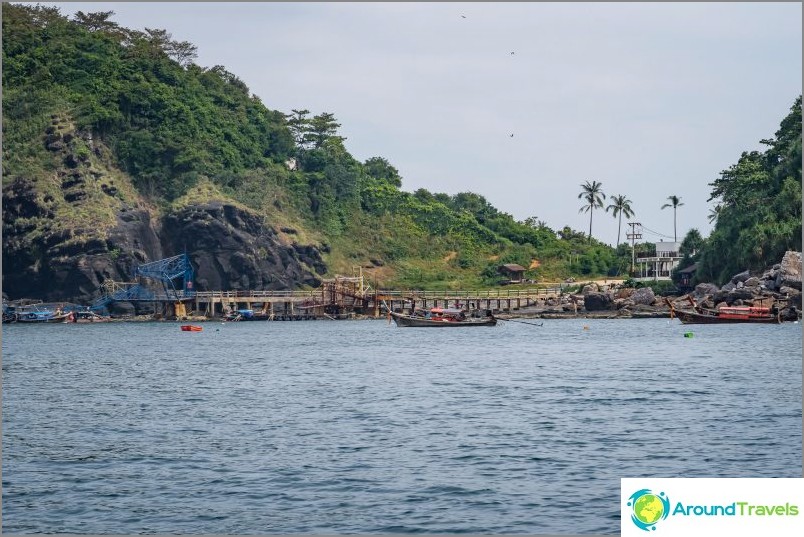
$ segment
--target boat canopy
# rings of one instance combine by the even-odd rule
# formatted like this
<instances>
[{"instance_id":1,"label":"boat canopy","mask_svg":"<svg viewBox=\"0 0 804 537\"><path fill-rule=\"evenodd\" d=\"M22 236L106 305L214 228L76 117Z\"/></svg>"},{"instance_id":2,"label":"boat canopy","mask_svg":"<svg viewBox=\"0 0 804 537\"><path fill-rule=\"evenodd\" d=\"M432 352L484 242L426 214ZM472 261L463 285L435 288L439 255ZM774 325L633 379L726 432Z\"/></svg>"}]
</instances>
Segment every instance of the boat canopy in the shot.
<instances>
[{"instance_id":1,"label":"boat canopy","mask_svg":"<svg viewBox=\"0 0 804 537\"><path fill-rule=\"evenodd\" d=\"M463 310L454 308L431 308L431 313L436 313L444 315L457 315L463 313Z\"/></svg>"}]
</instances>

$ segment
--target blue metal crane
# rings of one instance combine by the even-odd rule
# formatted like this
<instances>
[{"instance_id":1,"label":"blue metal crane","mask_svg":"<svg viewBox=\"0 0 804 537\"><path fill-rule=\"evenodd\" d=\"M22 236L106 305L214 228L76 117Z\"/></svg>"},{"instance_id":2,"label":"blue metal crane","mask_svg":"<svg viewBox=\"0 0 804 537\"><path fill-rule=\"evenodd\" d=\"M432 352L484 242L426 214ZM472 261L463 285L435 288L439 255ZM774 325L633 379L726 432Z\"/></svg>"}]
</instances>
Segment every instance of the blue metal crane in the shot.
<instances>
[{"instance_id":1,"label":"blue metal crane","mask_svg":"<svg viewBox=\"0 0 804 537\"><path fill-rule=\"evenodd\" d=\"M110 302L121 301L174 302L194 296L193 281L194 272L187 253L141 265L136 268L134 274L136 282L126 283L107 282L105 293L91 305L90 309L95 311L104 309ZM147 285L148 280L157 282L161 287L161 292L153 289L153 285ZM181 277L181 283L177 282Z\"/></svg>"}]
</instances>

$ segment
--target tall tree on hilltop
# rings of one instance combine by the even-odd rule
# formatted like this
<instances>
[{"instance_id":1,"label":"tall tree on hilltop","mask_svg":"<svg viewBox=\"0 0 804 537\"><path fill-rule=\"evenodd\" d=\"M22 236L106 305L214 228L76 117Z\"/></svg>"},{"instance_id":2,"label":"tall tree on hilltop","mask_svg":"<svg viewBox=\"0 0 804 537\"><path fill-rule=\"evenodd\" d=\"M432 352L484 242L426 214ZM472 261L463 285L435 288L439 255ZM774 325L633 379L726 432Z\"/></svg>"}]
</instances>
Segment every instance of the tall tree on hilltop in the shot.
<instances>
[{"instance_id":1,"label":"tall tree on hilltop","mask_svg":"<svg viewBox=\"0 0 804 537\"><path fill-rule=\"evenodd\" d=\"M305 138L309 130L309 125L310 121L307 116L311 113L306 109L299 110L293 109L291 114L285 114L287 125L296 144L300 148L304 148Z\"/></svg>"},{"instance_id":2,"label":"tall tree on hilltop","mask_svg":"<svg viewBox=\"0 0 804 537\"><path fill-rule=\"evenodd\" d=\"M112 32L119 29L119 25L116 23L111 21L110 18L116 13L112 11L89 13L85 13L79 10L75 15L73 20L78 24L91 32L99 31L106 32Z\"/></svg>"},{"instance_id":3,"label":"tall tree on hilltop","mask_svg":"<svg viewBox=\"0 0 804 537\"><path fill-rule=\"evenodd\" d=\"M586 180L586 184L581 185L582 191L578 196L579 199L584 199L587 203L578 212L590 212L589 242L591 243L592 237L592 220L593 210L596 208L603 208L603 200L607 196L601 191L602 183L595 181L590 182Z\"/></svg>"},{"instance_id":4,"label":"tall tree on hilltop","mask_svg":"<svg viewBox=\"0 0 804 537\"><path fill-rule=\"evenodd\" d=\"M325 112L315 116L309 121L309 131L306 135L305 141L312 144L314 148L321 148L327 140L336 138L343 142L346 138L336 135L338 129L341 125L335 119L334 114Z\"/></svg>"},{"instance_id":5,"label":"tall tree on hilltop","mask_svg":"<svg viewBox=\"0 0 804 537\"><path fill-rule=\"evenodd\" d=\"M622 216L625 215L627 219L633 217L635 213L633 211L630 205L631 201L624 195L618 195L611 198L612 203L606 208L606 212L611 209L614 217L617 218L619 215L617 245L616 243L615 248L620 245L621 224Z\"/></svg>"},{"instance_id":6,"label":"tall tree on hilltop","mask_svg":"<svg viewBox=\"0 0 804 537\"><path fill-rule=\"evenodd\" d=\"M168 55L183 67L187 67L193 60L197 58L197 47L191 43L186 41L179 42L175 41L170 41L167 46L166 51Z\"/></svg>"},{"instance_id":7,"label":"tall tree on hilltop","mask_svg":"<svg viewBox=\"0 0 804 537\"><path fill-rule=\"evenodd\" d=\"M676 221L676 213L677 207L684 205L681 201L680 197L673 195L666 198L671 202L664 204L661 208L662 210L671 206L674 210L674 242L677 242Z\"/></svg>"},{"instance_id":8,"label":"tall tree on hilltop","mask_svg":"<svg viewBox=\"0 0 804 537\"><path fill-rule=\"evenodd\" d=\"M164 29L152 29L146 27L145 30L147 40L155 47L165 52L171 41L172 35Z\"/></svg>"}]
</instances>

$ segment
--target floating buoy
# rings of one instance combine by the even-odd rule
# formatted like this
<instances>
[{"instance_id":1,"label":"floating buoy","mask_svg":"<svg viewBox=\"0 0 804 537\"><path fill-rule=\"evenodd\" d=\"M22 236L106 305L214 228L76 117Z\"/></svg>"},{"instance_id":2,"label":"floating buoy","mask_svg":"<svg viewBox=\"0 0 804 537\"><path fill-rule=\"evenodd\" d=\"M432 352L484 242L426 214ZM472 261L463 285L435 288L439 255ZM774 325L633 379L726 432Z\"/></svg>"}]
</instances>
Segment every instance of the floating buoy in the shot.
<instances>
[{"instance_id":1,"label":"floating buoy","mask_svg":"<svg viewBox=\"0 0 804 537\"><path fill-rule=\"evenodd\" d=\"M584 325L583 328L583 330L589 330L589 326L588 325Z\"/></svg>"},{"instance_id":2,"label":"floating buoy","mask_svg":"<svg viewBox=\"0 0 804 537\"><path fill-rule=\"evenodd\" d=\"M693 333L691 332L686 332L685 334L684 332L684 337L687 338L691 338L693 337Z\"/></svg>"}]
</instances>

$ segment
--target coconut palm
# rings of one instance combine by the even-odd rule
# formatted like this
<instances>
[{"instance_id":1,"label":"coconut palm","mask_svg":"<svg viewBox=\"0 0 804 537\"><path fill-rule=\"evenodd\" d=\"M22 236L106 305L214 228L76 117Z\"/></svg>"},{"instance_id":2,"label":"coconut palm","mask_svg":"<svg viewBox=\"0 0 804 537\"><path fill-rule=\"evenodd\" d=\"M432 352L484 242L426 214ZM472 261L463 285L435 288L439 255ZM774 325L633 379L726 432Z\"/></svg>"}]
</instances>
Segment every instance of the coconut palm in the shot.
<instances>
[{"instance_id":1,"label":"coconut palm","mask_svg":"<svg viewBox=\"0 0 804 537\"><path fill-rule=\"evenodd\" d=\"M631 201L624 195L618 195L611 198L612 203L604 210L608 211L612 209L613 217L617 218L619 216L617 241L615 248L620 245L621 224L622 216L625 215L627 219L633 217L634 213L630 205Z\"/></svg>"},{"instance_id":2,"label":"coconut palm","mask_svg":"<svg viewBox=\"0 0 804 537\"><path fill-rule=\"evenodd\" d=\"M587 182L581 186L583 190L578 196L579 199L583 198L587 203L578 212L590 212L590 217L589 240L590 243L592 239L592 220L593 210L596 208L603 208L603 200L606 196L601 189L602 183L595 181Z\"/></svg>"},{"instance_id":3,"label":"coconut palm","mask_svg":"<svg viewBox=\"0 0 804 537\"><path fill-rule=\"evenodd\" d=\"M714 224L717 220L721 211L722 207L719 203L712 210L711 208L708 216L708 220L710 224Z\"/></svg>"},{"instance_id":4,"label":"coconut palm","mask_svg":"<svg viewBox=\"0 0 804 537\"><path fill-rule=\"evenodd\" d=\"M664 209L670 207L674 208L674 242L677 242L676 223L676 211L677 207L684 205L683 204L680 197L673 195L667 198L670 202L663 205L660 209Z\"/></svg>"}]
</instances>

